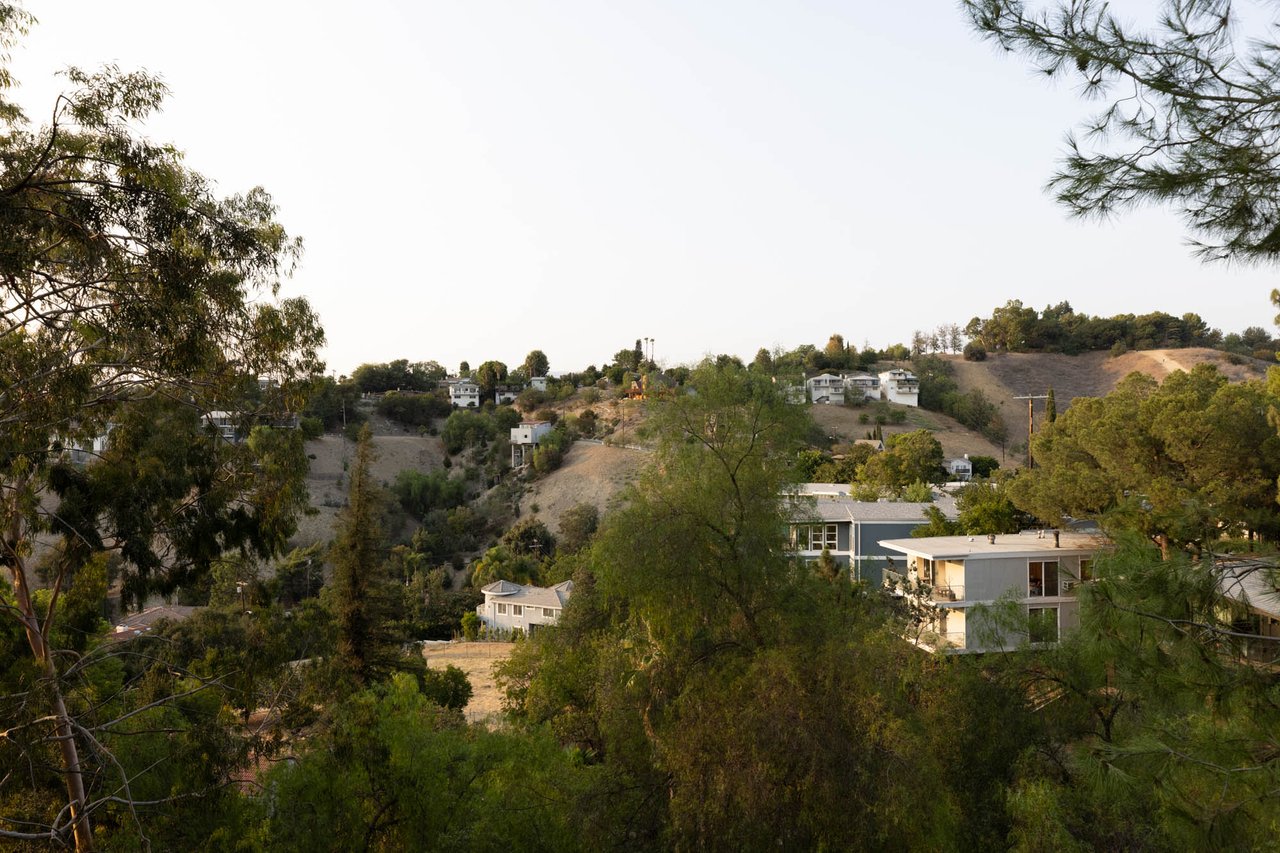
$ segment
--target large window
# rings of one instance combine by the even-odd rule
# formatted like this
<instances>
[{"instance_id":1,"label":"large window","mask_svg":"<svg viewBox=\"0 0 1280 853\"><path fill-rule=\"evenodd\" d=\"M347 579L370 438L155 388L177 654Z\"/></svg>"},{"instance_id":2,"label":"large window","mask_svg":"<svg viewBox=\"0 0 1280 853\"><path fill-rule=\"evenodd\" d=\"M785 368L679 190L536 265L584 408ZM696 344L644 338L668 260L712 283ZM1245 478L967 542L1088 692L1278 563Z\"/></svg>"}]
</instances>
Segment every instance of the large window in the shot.
<instances>
[{"instance_id":1,"label":"large window","mask_svg":"<svg viewBox=\"0 0 1280 853\"><path fill-rule=\"evenodd\" d=\"M504 603L499 603L495 605L497 614L505 615L507 612L507 605Z\"/></svg>"},{"instance_id":2,"label":"large window","mask_svg":"<svg viewBox=\"0 0 1280 853\"><path fill-rule=\"evenodd\" d=\"M793 529L793 546L799 550L810 551L820 551L824 549L834 551L838 549L838 526L834 524L816 524L812 525L796 525Z\"/></svg>"},{"instance_id":3,"label":"large window","mask_svg":"<svg viewBox=\"0 0 1280 853\"><path fill-rule=\"evenodd\" d=\"M1028 597L1055 596L1059 595L1058 566L1057 561L1030 561L1028 575Z\"/></svg>"},{"instance_id":4,"label":"large window","mask_svg":"<svg viewBox=\"0 0 1280 853\"><path fill-rule=\"evenodd\" d=\"M1030 607L1028 611L1028 632L1029 640L1033 643L1040 643L1057 642L1059 638L1059 609L1055 607Z\"/></svg>"}]
</instances>

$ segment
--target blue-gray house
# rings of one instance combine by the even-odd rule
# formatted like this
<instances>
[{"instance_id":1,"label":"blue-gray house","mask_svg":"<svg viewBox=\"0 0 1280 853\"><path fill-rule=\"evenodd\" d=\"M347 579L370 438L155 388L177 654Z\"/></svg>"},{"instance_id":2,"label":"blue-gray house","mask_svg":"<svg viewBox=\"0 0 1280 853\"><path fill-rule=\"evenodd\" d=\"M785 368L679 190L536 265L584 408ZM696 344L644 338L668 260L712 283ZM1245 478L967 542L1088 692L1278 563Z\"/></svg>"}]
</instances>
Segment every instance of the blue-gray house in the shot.
<instances>
[{"instance_id":1,"label":"blue-gray house","mask_svg":"<svg viewBox=\"0 0 1280 853\"><path fill-rule=\"evenodd\" d=\"M790 542L800 557L816 560L825 548L841 565L849 567L852 579L865 581L873 586L881 585L885 565L895 557L900 564L903 555L880 546L880 541L910 537L913 530L926 523L927 507L935 506L949 519L954 520L958 514L954 497L936 493L934 502L878 501L857 501L848 496L848 488L826 484L804 484L791 499Z\"/></svg>"}]
</instances>

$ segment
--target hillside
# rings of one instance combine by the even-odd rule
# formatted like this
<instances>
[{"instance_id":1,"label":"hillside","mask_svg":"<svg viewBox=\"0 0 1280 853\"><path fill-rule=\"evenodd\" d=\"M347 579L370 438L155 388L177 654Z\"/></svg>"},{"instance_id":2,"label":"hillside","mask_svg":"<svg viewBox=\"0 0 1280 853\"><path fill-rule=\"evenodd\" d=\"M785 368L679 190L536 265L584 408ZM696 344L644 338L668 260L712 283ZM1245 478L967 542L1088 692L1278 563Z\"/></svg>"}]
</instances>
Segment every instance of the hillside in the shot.
<instances>
[{"instance_id":1,"label":"hillside","mask_svg":"<svg viewBox=\"0 0 1280 853\"><path fill-rule=\"evenodd\" d=\"M580 502L594 504L603 515L614 498L636 475L649 456L645 452L624 448L577 441L569 450L560 468L543 478L531 483L521 502L521 515L535 514L554 533L558 530L560 519L564 512Z\"/></svg>"},{"instance_id":2,"label":"hillside","mask_svg":"<svg viewBox=\"0 0 1280 853\"><path fill-rule=\"evenodd\" d=\"M1103 396L1111 391L1126 376L1133 372L1146 373L1160 381L1176 370L1189 370L1200 363L1212 363L1233 382L1263 378L1270 363L1246 358L1240 366L1228 363L1225 353L1207 348L1139 350L1113 358L1106 350L1073 356L1053 353L993 353L983 362L968 362L957 356L945 356L953 365L957 383L962 391L979 390L997 405L1009 428L1009 445L1025 443L1027 431L1027 401L1013 399L1020 395L1042 395L1053 387L1058 413L1065 411L1073 398ZM1036 421L1043 417L1044 400L1035 403Z\"/></svg>"}]
</instances>

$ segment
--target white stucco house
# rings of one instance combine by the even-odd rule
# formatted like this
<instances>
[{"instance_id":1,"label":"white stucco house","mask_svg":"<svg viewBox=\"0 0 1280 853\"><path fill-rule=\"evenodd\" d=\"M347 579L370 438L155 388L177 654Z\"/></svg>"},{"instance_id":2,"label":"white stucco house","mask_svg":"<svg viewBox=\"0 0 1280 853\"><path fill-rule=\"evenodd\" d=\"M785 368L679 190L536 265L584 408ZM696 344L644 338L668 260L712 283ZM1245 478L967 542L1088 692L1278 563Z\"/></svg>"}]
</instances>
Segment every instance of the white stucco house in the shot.
<instances>
[{"instance_id":1,"label":"white stucco house","mask_svg":"<svg viewBox=\"0 0 1280 853\"><path fill-rule=\"evenodd\" d=\"M947 468L950 480L957 482L967 482L971 480L973 476L973 466L966 453L965 457L952 459L947 464Z\"/></svg>"},{"instance_id":2,"label":"white stucco house","mask_svg":"<svg viewBox=\"0 0 1280 853\"><path fill-rule=\"evenodd\" d=\"M484 602L477 606L476 613L489 631L510 632L518 630L531 635L540 627L556 624L566 603L572 594L573 584L571 580L560 583L548 588L522 585L510 581L500 580L483 587Z\"/></svg>"},{"instance_id":3,"label":"white stucco house","mask_svg":"<svg viewBox=\"0 0 1280 853\"><path fill-rule=\"evenodd\" d=\"M514 403L520 394L520 389L509 386L498 386L495 390L495 405L501 405Z\"/></svg>"},{"instance_id":4,"label":"white stucco house","mask_svg":"<svg viewBox=\"0 0 1280 853\"><path fill-rule=\"evenodd\" d=\"M537 376L530 378L530 387L540 391L547 391L548 387L548 376Z\"/></svg>"},{"instance_id":5,"label":"white stucco house","mask_svg":"<svg viewBox=\"0 0 1280 853\"><path fill-rule=\"evenodd\" d=\"M1014 534L980 536L951 536L885 540L879 543L886 551L900 556L885 574L886 583L933 612L908 638L917 645L932 652L987 652L1013 649L1023 643L1051 643L1079 627L1078 585L1091 580L1094 556L1110 544L1097 534L1050 531L1033 531ZM1022 613L1000 614L993 607L1002 596L1011 599ZM1012 615L1016 626L1002 619Z\"/></svg>"},{"instance_id":6,"label":"white stucco house","mask_svg":"<svg viewBox=\"0 0 1280 853\"><path fill-rule=\"evenodd\" d=\"M845 389L843 377L829 373L824 373L805 380L810 402L815 403L842 405L844 401Z\"/></svg>"},{"instance_id":7,"label":"white stucco house","mask_svg":"<svg viewBox=\"0 0 1280 853\"><path fill-rule=\"evenodd\" d=\"M511 468L519 468L531 460L533 451L544 436L551 432L553 425L546 421L522 421L519 425L510 430L511 458Z\"/></svg>"},{"instance_id":8,"label":"white stucco house","mask_svg":"<svg viewBox=\"0 0 1280 853\"><path fill-rule=\"evenodd\" d=\"M882 398L888 402L911 406L919 406L919 382L917 377L909 371L901 368L896 368L879 374Z\"/></svg>"},{"instance_id":9,"label":"white stucco house","mask_svg":"<svg viewBox=\"0 0 1280 853\"><path fill-rule=\"evenodd\" d=\"M448 389L451 406L458 408L478 408L480 404L480 386L472 380L467 378L459 378L449 382Z\"/></svg>"},{"instance_id":10,"label":"white stucco house","mask_svg":"<svg viewBox=\"0 0 1280 853\"><path fill-rule=\"evenodd\" d=\"M860 373L846 374L843 378L847 395L855 399L860 395L863 400L879 400L881 395L880 386L881 382L879 377L871 374L859 372Z\"/></svg>"}]
</instances>

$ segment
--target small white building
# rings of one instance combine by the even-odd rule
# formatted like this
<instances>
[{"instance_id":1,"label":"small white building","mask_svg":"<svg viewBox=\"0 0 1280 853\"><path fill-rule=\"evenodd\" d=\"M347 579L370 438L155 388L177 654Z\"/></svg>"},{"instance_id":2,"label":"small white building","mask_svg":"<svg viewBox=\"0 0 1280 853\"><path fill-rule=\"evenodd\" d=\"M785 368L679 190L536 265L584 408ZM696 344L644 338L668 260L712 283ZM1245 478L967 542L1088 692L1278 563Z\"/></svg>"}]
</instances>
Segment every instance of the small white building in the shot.
<instances>
[{"instance_id":1,"label":"small white building","mask_svg":"<svg viewBox=\"0 0 1280 853\"><path fill-rule=\"evenodd\" d=\"M552 424L546 421L522 421L518 426L511 429L510 433L511 453L511 468L518 468L530 461L534 449L540 442L541 438L548 434L552 429Z\"/></svg>"},{"instance_id":2,"label":"small white building","mask_svg":"<svg viewBox=\"0 0 1280 853\"><path fill-rule=\"evenodd\" d=\"M450 381L448 388L449 396L451 405L456 408L478 408L480 404L480 386L472 380L465 377Z\"/></svg>"},{"instance_id":3,"label":"small white building","mask_svg":"<svg viewBox=\"0 0 1280 853\"><path fill-rule=\"evenodd\" d=\"M512 632L519 630L531 635L540 627L556 624L572 592L573 582L569 580L548 588L521 585L510 581L500 580L483 587L484 603L477 605L476 613L489 631Z\"/></svg>"},{"instance_id":4,"label":"small white building","mask_svg":"<svg viewBox=\"0 0 1280 853\"><path fill-rule=\"evenodd\" d=\"M881 395L881 384L879 376L860 372L844 375L844 383L847 394L857 400L860 394L862 400L879 400Z\"/></svg>"},{"instance_id":5,"label":"small white building","mask_svg":"<svg viewBox=\"0 0 1280 853\"><path fill-rule=\"evenodd\" d=\"M973 466L967 454L962 458L951 459L947 464L947 469L949 473L951 481L962 482L969 482L973 476Z\"/></svg>"},{"instance_id":6,"label":"small white building","mask_svg":"<svg viewBox=\"0 0 1280 853\"><path fill-rule=\"evenodd\" d=\"M543 392L547 391L548 387L548 376L537 376L530 378L530 387Z\"/></svg>"},{"instance_id":7,"label":"small white building","mask_svg":"<svg viewBox=\"0 0 1280 853\"><path fill-rule=\"evenodd\" d=\"M806 388L808 392L810 401L815 404L831 404L840 405L844 403L845 387L843 377L828 373L824 373L806 380Z\"/></svg>"},{"instance_id":8,"label":"small white building","mask_svg":"<svg viewBox=\"0 0 1280 853\"><path fill-rule=\"evenodd\" d=\"M919 384L918 378L908 370L896 368L879 374L881 386L881 396L885 401L911 406L918 406Z\"/></svg>"},{"instance_id":9,"label":"small white building","mask_svg":"<svg viewBox=\"0 0 1280 853\"><path fill-rule=\"evenodd\" d=\"M520 392L519 389L509 386L498 386L495 390L495 404L498 405L510 404L515 402Z\"/></svg>"},{"instance_id":10,"label":"small white building","mask_svg":"<svg viewBox=\"0 0 1280 853\"><path fill-rule=\"evenodd\" d=\"M922 648L936 652L980 652L1010 650L1028 641L1034 644L1052 643L1079 627L1078 584L1091 581L1094 555L1109 546L1106 540L1092 534L1032 530L1021 534L929 537L880 541L880 546L906 559L885 572L886 582L934 613L909 639ZM986 609L1010 594L1022 612L1009 615L1022 620L1020 626L1002 622L995 609Z\"/></svg>"}]
</instances>

